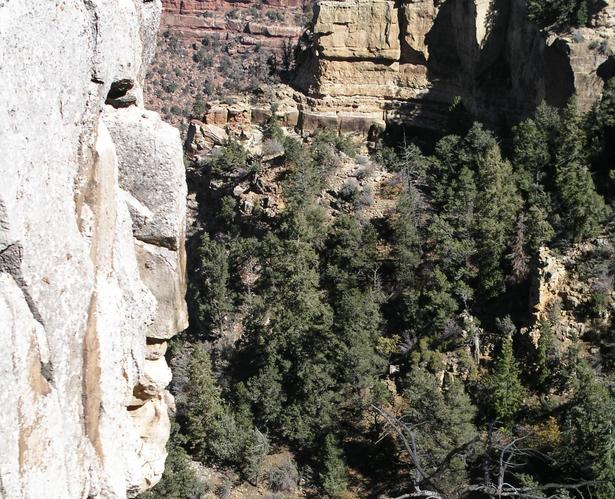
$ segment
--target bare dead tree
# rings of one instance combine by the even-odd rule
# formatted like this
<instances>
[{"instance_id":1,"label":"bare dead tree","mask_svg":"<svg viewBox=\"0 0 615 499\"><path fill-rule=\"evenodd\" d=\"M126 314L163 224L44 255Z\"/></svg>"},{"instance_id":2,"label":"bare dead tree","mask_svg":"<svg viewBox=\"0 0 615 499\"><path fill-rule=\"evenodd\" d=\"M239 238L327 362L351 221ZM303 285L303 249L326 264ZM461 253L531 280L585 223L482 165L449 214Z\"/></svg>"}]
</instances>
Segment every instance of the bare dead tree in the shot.
<instances>
[{"instance_id":1,"label":"bare dead tree","mask_svg":"<svg viewBox=\"0 0 615 499\"><path fill-rule=\"evenodd\" d=\"M555 499L561 490L573 490L580 498L591 497L591 488L603 482L594 480L565 483L550 483L533 486L517 486L510 482L515 478L516 472L527 464L527 459L532 456L548 457L536 450L519 445L531 435L518 437L507 443L498 447L493 444L493 428L490 428L487 446L490 451L497 451L496 469L492 476L490 469L492 465L490 460L486 460L484 466L484 483L466 486L448 495L437 486L436 478L456 456L462 455L478 441L478 437L451 451L436 467L435 471L427 472L421 464L421 452L417 445L416 431L423 423L408 423L403 417L396 417L382 408L372 404L372 408L384 421L383 434L378 441L394 433L401 442L414 468L413 491L390 499L408 499L412 498L433 499L449 499L453 497L462 497L471 492L479 492L495 499L510 497L521 499Z\"/></svg>"}]
</instances>

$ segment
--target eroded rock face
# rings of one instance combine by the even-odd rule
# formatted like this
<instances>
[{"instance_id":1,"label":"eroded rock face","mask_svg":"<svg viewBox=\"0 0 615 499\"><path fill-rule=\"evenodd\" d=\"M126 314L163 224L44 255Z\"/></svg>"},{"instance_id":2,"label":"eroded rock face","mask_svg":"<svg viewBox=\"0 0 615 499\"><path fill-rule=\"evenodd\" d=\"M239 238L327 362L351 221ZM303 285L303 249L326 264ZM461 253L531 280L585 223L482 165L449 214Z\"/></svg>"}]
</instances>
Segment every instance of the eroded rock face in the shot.
<instances>
[{"instance_id":1,"label":"eroded rock face","mask_svg":"<svg viewBox=\"0 0 615 499\"><path fill-rule=\"evenodd\" d=\"M536 346L542 333L541 325L549 324L562 354L577 340L586 341L585 333L593 331L608 330L611 318L615 312L615 293L613 289L613 281L608 269L615 256L615 248L612 240L605 238L600 238L575 245L562 254L557 254L547 248L541 248L533 276L533 283L530 304L537 323L527 331ZM599 311L595 309L594 300L596 293L604 295L604 302ZM603 362L597 351L592 351L598 362ZM588 314L594 316L588 320Z\"/></svg>"},{"instance_id":2,"label":"eroded rock face","mask_svg":"<svg viewBox=\"0 0 615 499\"><path fill-rule=\"evenodd\" d=\"M153 56L161 8L161 0L52 0L46 3L0 0L0 158L0 347L3 352L0 361L0 437L0 498L119 498L132 496L159 481L164 465L169 428L167 406L173 400L163 391L171 376L164 363L162 339L146 349L146 337L168 338L186 327L184 250L185 184L178 132L135 105L142 103L142 83L147 65ZM107 98L129 101L125 109L104 108ZM116 95L108 95L114 82L132 82L115 86Z\"/></svg>"},{"instance_id":3,"label":"eroded rock face","mask_svg":"<svg viewBox=\"0 0 615 499\"><path fill-rule=\"evenodd\" d=\"M289 10L297 14L301 13L303 7L307 0L269 0L264 2L259 0L243 0L239 2L232 0L163 0L164 11L162 21L162 29L171 31L176 34L184 41L200 43L205 36L210 36L217 39L224 40L235 38L240 42L240 46L250 50L256 45L269 49L279 50L283 48L285 44L295 40L301 35L302 27L292 23L284 23L277 19L273 21L264 16L261 20L247 22L226 14L230 11L239 9L243 10L254 9L261 13L272 10L278 12Z\"/></svg>"},{"instance_id":4,"label":"eroded rock face","mask_svg":"<svg viewBox=\"0 0 615 499\"><path fill-rule=\"evenodd\" d=\"M308 96L303 105L314 113L360 112L391 123L405 123L425 129L446 130L450 106L459 101L471 114L493 126L508 126L530 113L543 100L554 105L561 105L576 92L580 109L586 111L600 95L605 80L615 72L615 63L609 55L615 43L615 4L612 0L595 18L591 27L550 35L541 32L527 20L524 0L404 0L397 2L382 0L321 0L316 4L314 26L302 39L303 48L294 85Z\"/></svg>"}]
</instances>

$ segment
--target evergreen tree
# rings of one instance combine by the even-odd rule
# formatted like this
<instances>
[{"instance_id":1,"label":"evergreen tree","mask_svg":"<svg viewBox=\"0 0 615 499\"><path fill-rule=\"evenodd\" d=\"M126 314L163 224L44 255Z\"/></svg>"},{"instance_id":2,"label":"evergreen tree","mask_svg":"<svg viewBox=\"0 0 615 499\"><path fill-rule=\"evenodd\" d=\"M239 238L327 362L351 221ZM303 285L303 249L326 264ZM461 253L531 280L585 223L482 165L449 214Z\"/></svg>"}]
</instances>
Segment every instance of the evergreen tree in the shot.
<instances>
[{"instance_id":1,"label":"evergreen tree","mask_svg":"<svg viewBox=\"0 0 615 499\"><path fill-rule=\"evenodd\" d=\"M498 293L502 286L504 281L502 266L505 250L510 246L519 209L521 204L521 200L515 188L510 162L502 160L498 145L492 145L479 160L477 182L481 187L477 196L475 217L476 223L477 261L479 285L485 296L491 297Z\"/></svg>"},{"instance_id":2,"label":"evergreen tree","mask_svg":"<svg viewBox=\"0 0 615 499\"><path fill-rule=\"evenodd\" d=\"M340 363L340 371L337 377L342 386L359 397L362 391L374 385L378 374L383 368L383 362L376 350L377 340L380 335L381 321L380 304L382 300L381 293L375 288L374 277L376 258L376 235L371 225L361 226L356 219L342 216L334 223L327 242L325 281L329 290L329 301L333 306L333 332L341 342L338 357L342 359ZM360 398L357 402L357 408L362 407Z\"/></svg>"},{"instance_id":3,"label":"evergreen tree","mask_svg":"<svg viewBox=\"0 0 615 499\"><path fill-rule=\"evenodd\" d=\"M247 383L252 392L258 419L278 434L301 445L310 445L335 422L339 395L335 387L335 373L343 343L332 332L332 310L326 303L324 294L320 289L319 257L311 244L301 239L282 240L270 234L265 237L261 246L261 266L263 270L258 284L263 299L253 313L247 328L250 337L255 372Z\"/></svg>"},{"instance_id":4,"label":"evergreen tree","mask_svg":"<svg viewBox=\"0 0 615 499\"><path fill-rule=\"evenodd\" d=\"M533 119L528 119L513 128L513 164L514 176L518 187L525 199L525 218L527 229L527 250L530 255L537 255L539 247L549 241L555 234L550 222L554 208L547 192L551 184L551 179L554 175L553 164L554 152L561 120L557 111L543 103L538 108Z\"/></svg>"},{"instance_id":5,"label":"evergreen tree","mask_svg":"<svg viewBox=\"0 0 615 499\"><path fill-rule=\"evenodd\" d=\"M346 489L348 485L347 471L342 452L338 445L337 440L333 435L329 433L325 437L322 455L322 470L320 473L320 481L325 492L331 497L336 497Z\"/></svg>"},{"instance_id":6,"label":"evergreen tree","mask_svg":"<svg viewBox=\"0 0 615 499\"><path fill-rule=\"evenodd\" d=\"M597 186L612 200L615 196L615 79L611 78L606 84L600 101L594 107L589 116L588 132L592 162L595 167Z\"/></svg>"},{"instance_id":7,"label":"evergreen tree","mask_svg":"<svg viewBox=\"0 0 615 499\"><path fill-rule=\"evenodd\" d=\"M598 11L606 5L605 0L527 0L528 15L529 19L536 23L539 27L551 30L563 30L573 27L582 27L588 25L592 15Z\"/></svg>"},{"instance_id":8,"label":"evergreen tree","mask_svg":"<svg viewBox=\"0 0 615 499\"><path fill-rule=\"evenodd\" d=\"M522 406L525 393L525 390L520 380L520 370L513 351L513 342L512 337L508 336L503 342L501 351L495 362L494 370L489 383L491 394L491 403L496 419L506 424L510 424L514 422L515 417Z\"/></svg>"},{"instance_id":9,"label":"evergreen tree","mask_svg":"<svg viewBox=\"0 0 615 499\"><path fill-rule=\"evenodd\" d=\"M209 355L201 345L195 345L188 366L188 378L186 389L185 426L188 436L188 445L194 456L203 463L219 463L227 465L244 466L246 457L254 453L254 446L258 446L261 442L254 436L259 433L253 428L250 420L244 419L238 421L230 407L223 401L220 388L216 384L214 380L211 362Z\"/></svg>"},{"instance_id":10,"label":"evergreen tree","mask_svg":"<svg viewBox=\"0 0 615 499\"><path fill-rule=\"evenodd\" d=\"M579 472L588 479L601 481L596 487L594 497L601 499L609 499L615 496L615 399L606 382L598 377L586 361L579 361L576 374L572 381L574 393L567 410L562 428L563 439L561 448L562 460L566 466L565 473Z\"/></svg>"},{"instance_id":11,"label":"evergreen tree","mask_svg":"<svg viewBox=\"0 0 615 499\"><path fill-rule=\"evenodd\" d=\"M473 422L476 411L460 382L455 380L442 388L434 375L421 368L414 368L405 380L403 394L407 405L403 419L414 427L417 452L421 460L420 465L438 486L440 490L451 492L467 481L467 461L462 458L464 447L475 439L478 434Z\"/></svg>"},{"instance_id":12,"label":"evergreen tree","mask_svg":"<svg viewBox=\"0 0 615 499\"><path fill-rule=\"evenodd\" d=\"M223 242L212 240L206 232L202 237L201 244L198 251L198 265L195 271L195 277L192 284L193 302L197 304L196 316L200 330L207 335L212 334L221 336L228 316L232 309L232 301L229 289L229 268L227 250Z\"/></svg>"},{"instance_id":13,"label":"evergreen tree","mask_svg":"<svg viewBox=\"0 0 615 499\"><path fill-rule=\"evenodd\" d=\"M555 376L558 365L558 357L554 344L555 340L551 323L544 320L539 323L540 333L537 348L537 378L538 384L542 391L546 391L549 386L552 382Z\"/></svg>"},{"instance_id":14,"label":"evergreen tree","mask_svg":"<svg viewBox=\"0 0 615 499\"><path fill-rule=\"evenodd\" d=\"M395 303L397 325L402 330L413 329L418 319L420 289L419 268L422 257L421 236L419 222L422 216L421 212L421 200L419 191L411 187L398 201L396 217L393 223L393 251L395 259L395 278L397 298Z\"/></svg>"},{"instance_id":15,"label":"evergreen tree","mask_svg":"<svg viewBox=\"0 0 615 499\"><path fill-rule=\"evenodd\" d=\"M558 196L562 209L562 227L566 236L575 242L597 235L602 228L602 223L610 211L602 198L596 191L592 177L587 165L587 146L582 125L582 119L576 109L575 101L571 100L565 110L560 137L560 144L556 156L556 172L555 179Z\"/></svg>"}]
</instances>

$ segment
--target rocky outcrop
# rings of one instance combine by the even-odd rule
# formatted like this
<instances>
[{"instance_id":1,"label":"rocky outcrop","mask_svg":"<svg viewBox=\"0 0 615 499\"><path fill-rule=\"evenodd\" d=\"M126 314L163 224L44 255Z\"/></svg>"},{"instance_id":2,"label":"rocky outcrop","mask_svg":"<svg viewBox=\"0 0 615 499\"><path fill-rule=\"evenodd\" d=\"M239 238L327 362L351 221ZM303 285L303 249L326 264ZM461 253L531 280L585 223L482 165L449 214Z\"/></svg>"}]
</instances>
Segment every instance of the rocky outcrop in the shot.
<instances>
[{"instance_id":1,"label":"rocky outcrop","mask_svg":"<svg viewBox=\"0 0 615 499\"><path fill-rule=\"evenodd\" d=\"M607 331L611 320L615 312L615 295L612 263L615 257L615 247L613 241L606 238L601 238L576 245L560 255L547 248L541 249L533 279L533 285L530 299L536 323L529 331L530 336L536 345L542 333L541 325L548 322L562 350L567 349L577 340L599 343L600 335ZM596 351L588 350L593 353L599 358Z\"/></svg>"},{"instance_id":2,"label":"rocky outcrop","mask_svg":"<svg viewBox=\"0 0 615 499\"><path fill-rule=\"evenodd\" d=\"M615 3L611 1L593 20L593 26L557 34L542 33L527 20L524 0L404 0L397 2L386 0L320 0L315 9L314 27L303 36L299 69L293 85L308 95L304 105L324 118L326 113L357 112L390 123L405 123L425 129L446 130L450 106L461 105L474 116L494 126L507 126L529 113L543 100L560 106L575 92L581 110L587 110L600 94L606 77L612 76L611 47L615 46Z\"/></svg>"},{"instance_id":3,"label":"rocky outcrop","mask_svg":"<svg viewBox=\"0 0 615 499\"><path fill-rule=\"evenodd\" d=\"M185 184L179 132L161 122L157 115L141 110L143 74L154 53L161 8L160 0L75 0L42 2L0 1L0 170L3 180L0 186L0 390L0 442L0 498L120 498L134 495L158 482L163 472L169 428L167 409L173 398L164 391L171 375L164 360L165 340L186 327L184 246Z\"/></svg>"}]
</instances>

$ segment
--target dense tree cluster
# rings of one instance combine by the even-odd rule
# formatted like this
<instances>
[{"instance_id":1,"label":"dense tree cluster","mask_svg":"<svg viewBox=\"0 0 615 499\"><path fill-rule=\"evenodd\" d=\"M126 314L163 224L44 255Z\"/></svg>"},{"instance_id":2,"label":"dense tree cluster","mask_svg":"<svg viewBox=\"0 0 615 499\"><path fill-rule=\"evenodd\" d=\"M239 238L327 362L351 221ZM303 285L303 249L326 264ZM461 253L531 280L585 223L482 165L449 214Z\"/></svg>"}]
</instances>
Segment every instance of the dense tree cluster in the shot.
<instances>
[{"instance_id":1,"label":"dense tree cluster","mask_svg":"<svg viewBox=\"0 0 615 499\"><path fill-rule=\"evenodd\" d=\"M190 290L192 330L179 339L175 386L182 439L171 461L172 476L187 480L181 464L185 452L202 463L235 468L250 483L262 481L265 456L282 447L292 450L307 485L319 495L337 497L351 487L358 473L364 478L359 489L398 494L429 491L424 497L512 496L521 497L579 497L588 490L598 499L615 497L615 398L608 344L613 335L613 321L564 347L556 333L561 314L555 306L547 319L536 325L527 304L532 270L542 245L561 251L599 235L613 239L606 229L615 195L612 138L615 128L615 86L609 85L601 102L587 116L578 115L574 101L561 111L542 104L533 116L515 127L506 146L481 124L475 124L463 135L444 136L427 155L414 145L381 150L375 155L395 175L392 181L400 193L394 213L368 222L352 211L329 217L318 201L343 153L353 155L351 144L324 130L307 145L283 135L273 122L267 135L284 149L280 177L287 208L273 218L255 207L250 216L240 213L231 194L234 186L266 168L234 143L198 167L206 183L209 205L218 208L201 237ZM604 316L613 280L588 308L587 321ZM612 253L587 264L606 275L613 274ZM541 332L535 343L520 329L532 326ZM587 356L593 337L603 356ZM231 347L223 338L234 336Z\"/></svg>"},{"instance_id":2,"label":"dense tree cluster","mask_svg":"<svg viewBox=\"0 0 615 499\"><path fill-rule=\"evenodd\" d=\"M588 25L592 15L601 10L606 4L606 0L527 0L528 15L530 19L542 28L558 30L562 30L573 27L583 27Z\"/></svg>"}]
</instances>

